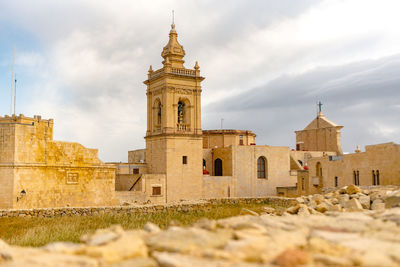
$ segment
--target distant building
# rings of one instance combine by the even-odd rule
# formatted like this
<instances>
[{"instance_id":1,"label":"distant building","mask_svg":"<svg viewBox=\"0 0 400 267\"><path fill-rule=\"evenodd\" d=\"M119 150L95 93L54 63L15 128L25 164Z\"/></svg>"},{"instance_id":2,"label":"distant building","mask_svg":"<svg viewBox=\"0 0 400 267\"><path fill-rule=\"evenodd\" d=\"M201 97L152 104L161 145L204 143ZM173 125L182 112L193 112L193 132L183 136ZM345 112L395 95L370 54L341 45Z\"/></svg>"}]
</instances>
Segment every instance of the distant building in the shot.
<instances>
[{"instance_id":1,"label":"distant building","mask_svg":"<svg viewBox=\"0 0 400 267\"><path fill-rule=\"evenodd\" d=\"M301 151L328 151L335 152L338 154L342 154L341 144L340 140L341 136L340 130L344 127L336 124L327 119L320 111L317 117L303 130L294 132L296 133L296 150Z\"/></svg>"},{"instance_id":2,"label":"distant building","mask_svg":"<svg viewBox=\"0 0 400 267\"><path fill-rule=\"evenodd\" d=\"M319 193L323 188L332 187L342 187L351 184L362 186L393 185L400 185L400 145L393 143L370 145L365 147L365 152L361 152L358 148L355 153L333 156L326 155L321 157L311 158L308 162L309 170L299 173L298 182L298 195Z\"/></svg>"}]
</instances>

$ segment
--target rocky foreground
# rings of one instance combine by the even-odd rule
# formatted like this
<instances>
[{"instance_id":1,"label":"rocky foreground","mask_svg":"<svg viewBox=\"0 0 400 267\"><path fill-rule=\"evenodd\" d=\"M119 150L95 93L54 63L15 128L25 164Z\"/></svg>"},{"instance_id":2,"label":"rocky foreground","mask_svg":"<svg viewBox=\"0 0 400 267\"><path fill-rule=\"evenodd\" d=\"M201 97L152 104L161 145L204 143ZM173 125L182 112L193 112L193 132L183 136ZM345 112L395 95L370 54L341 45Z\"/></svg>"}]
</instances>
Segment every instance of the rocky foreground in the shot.
<instances>
[{"instance_id":1,"label":"rocky foreground","mask_svg":"<svg viewBox=\"0 0 400 267\"><path fill-rule=\"evenodd\" d=\"M360 266L400 266L400 191L392 188L363 190L354 185L321 195L316 195L297 198L298 204L281 211L266 207L261 215L249 210L243 210L244 215L215 221L203 219L190 227L171 226L166 230L159 229L156 225L148 223L143 230L124 231L120 226L114 226L108 229L97 230L94 234L83 236L81 244L65 243L52 243L40 248L27 248L10 246L0 240L0 265L9 266L189 266L223 267L228 266Z\"/></svg>"}]
</instances>

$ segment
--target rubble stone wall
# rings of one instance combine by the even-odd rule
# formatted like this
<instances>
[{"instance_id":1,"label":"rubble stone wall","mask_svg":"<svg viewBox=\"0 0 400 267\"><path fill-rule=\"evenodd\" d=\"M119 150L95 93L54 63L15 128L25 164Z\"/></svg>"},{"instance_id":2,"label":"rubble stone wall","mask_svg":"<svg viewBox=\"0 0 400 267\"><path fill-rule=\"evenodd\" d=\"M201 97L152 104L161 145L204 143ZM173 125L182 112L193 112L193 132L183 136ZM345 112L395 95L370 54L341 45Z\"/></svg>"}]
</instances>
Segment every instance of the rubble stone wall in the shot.
<instances>
[{"instance_id":1,"label":"rubble stone wall","mask_svg":"<svg viewBox=\"0 0 400 267\"><path fill-rule=\"evenodd\" d=\"M298 202L294 199L275 197L270 197L268 198L241 198L219 199L211 199L197 203L183 204L155 205L131 206L121 206L99 207L73 207L55 208L33 209L26 209L14 210L10 209L6 210L0 210L0 217L49 217L72 216L90 216L102 214L107 214L140 213L151 213L161 211L181 211L185 212L208 209L215 205L224 204L249 204L253 203L262 204L270 204L284 206L289 206Z\"/></svg>"}]
</instances>

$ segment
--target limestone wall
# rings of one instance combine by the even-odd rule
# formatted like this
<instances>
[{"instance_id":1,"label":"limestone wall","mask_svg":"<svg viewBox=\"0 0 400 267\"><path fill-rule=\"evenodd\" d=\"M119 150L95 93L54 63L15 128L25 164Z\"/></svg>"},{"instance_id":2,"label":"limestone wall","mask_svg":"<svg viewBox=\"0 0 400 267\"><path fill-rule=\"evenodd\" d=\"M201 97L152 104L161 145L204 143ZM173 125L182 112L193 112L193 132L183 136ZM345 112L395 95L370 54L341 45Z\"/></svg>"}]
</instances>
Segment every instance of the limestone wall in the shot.
<instances>
[{"instance_id":1,"label":"limestone wall","mask_svg":"<svg viewBox=\"0 0 400 267\"><path fill-rule=\"evenodd\" d=\"M144 192L140 191L117 191L115 194L116 197L121 205L128 203L132 203L130 204L137 203L141 203L139 204L145 203L146 199L146 196Z\"/></svg>"},{"instance_id":2,"label":"limestone wall","mask_svg":"<svg viewBox=\"0 0 400 267\"><path fill-rule=\"evenodd\" d=\"M167 144L165 138L164 140L161 136L159 137L155 137L147 138L146 141L146 155L145 153L146 158L145 160L147 164L147 169L148 173L155 173L153 174L161 173L165 173L166 167L166 146Z\"/></svg>"},{"instance_id":3,"label":"limestone wall","mask_svg":"<svg viewBox=\"0 0 400 267\"><path fill-rule=\"evenodd\" d=\"M222 130L203 130L203 148L205 149L218 147L219 148L238 145L250 145L255 143L255 139L256 135L252 131L244 130L233 130L226 129Z\"/></svg>"},{"instance_id":4,"label":"limestone wall","mask_svg":"<svg viewBox=\"0 0 400 267\"><path fill-rule=\"evenodd\" d=\"M278 187L276 188L278 197L279 196L290 197L297 197L298 195L297 186L293 186L289 187Z\"/></svg>"},{"instance_id":5,"label":"limestone wall","mask_svg":"<svg viewBox=\"0 0 400 267\"><path fill-rule=\"evenodd\" d=\"M145 163L146 151L146 149L136 149L138 150L128 151L128 163Z\"/></svg>"},{"instance_id":6,"label":"limestone wall","mask_svg":"<svg viewBox=\"0 0 400 267\"><path fill-rule=\"evenodd\" d=\"M161 205L157 204L153 205L133 206L120 206L98 207L72 207L56 208L34 209L0 209L0 217L48 217L71 216L92 216L102 214L115 214L138 213L150 213L162 211L175 211L184 212L200 210L206 210L210 208L214 205L227 204L239 204L244 203L249 204L253 203L271 205L275 205L287 207L298 203L295 199L291 198L273 197L269 197L265 198L236 198L214 199L209 199L205 201L199 201L198 203Z\"/></svg>"},{"instance_id":7,"label":"limestone wall","mask_svg":"<svg viewBox=\"0 0 400 267\"><path fill-rule=\"evenodd\" d=\"M115 184L115 190L118 191L129 191L130 189L141 175L139 174L118 174L116 175ZM135 186L134 190L133 188L132 190L141 191L141 187L137 185L139 185L139 183L138 182Z\"/></svg>"},{"instance_id":8,"label":"limestone wall","mask_svg":"<svg viewBox=\"0 0 400 267\"><path fill-rule=\"evenodd\" d=\"M15 126L16 125L7 123L8 124L0 124L0 164L3 164L10 163L14 162L15 148Z\"/></svg>"},{"instance_id":9,"label":"limestone wall","mask_svg":"<svg viewBox=\"0 0 400 267\"><path fill-rule=\"evenodd\" d=\"M290 149L286 147L258 146L237 146L233 148L233 168L234 172L233 175L237 180L237 197L259 197L276 195L276 187L295 186L298 177L290 175ZM257 159L263 156L266 160L266 178L257 178Z\"/></svg>"},{"instance_id":10,"label":"limestone wall","mask_svg":"<svg viewBox=\"0 0 400 267\"><path fill-rule=\"evenodd\" d=\"M207 168L206 169L211 173L209 174L215 175L215 168L214 164L216 159L221 159L222 161L222 175L225 176L232 176L233 174L233 168L234 164L233 159L233 151L232 147L226 147L224 148L217 148L213 149L211 154L212 158L213 159L209 160L212 164Z\"/></svg>"},{"instance_id":11,"label":"limestone wall","mask_svg":"<svg viewBox=\"0 0 400 267\"><path fill-rule=\"evenodd\" d=\"M224 198L235 197L236 195L236 179L235 179L231 176L203 176L203 198L207 199L212 198Z\"/></svg>"},{"instance_id":12,"label":"limestone wall","mask_svg":"<svg viewBox=\"0 0 400 267\"><path fill-rule=\"evenodd\" d=\"M71 166L67 167L47 166L19 166L15 168L13 202L13 208L20 208L54 207L75 206L93 206L114 205L117 203L114 195L114 183L115 171L113 167L100 166L84 167L77 167ZM25 194L21 194L24 190Z\"/></svg>"},{"instance_id":13,"label":"limestone wall","mask_svg":"<svg viewBox=\"0 0 400 267\"><path fill-rule=\"evenodd\" d=\"M222 160L223 171L222 176L233 176L232 181L234 181L234 194L231 196L244 197L259 197L277 195L276 187L296 186L297 178L296 174L291 175L290 150L288 147L257 146L231 146L223 148L203 149L203 158L206 162L206 169L211 175L215 175L214 165L217 158ZM266 161L266 178L257 178L257 158L264 157ZM217 182L216 189L210 191L214 194L221 195L215 191L221 191L222 187L227 189L227 184ZM212 187L207 184L213 180L207 177L205 186ZM203 190L211 190L206 188ZM208 194L206 191L204 195Z\"/></svg>"},{"instance_id":14,"label":"limestone wall","mask_svg":"<svg viewBox=\"0 0 400 267\"><path fill-rule=\"evenodd\" d=\"M168 189L167 190L166 175L164 174L144 174L142 178L142 185L143 191L146 197L146 202L153 203L162 204L167 202L167 195L166 193ZM154 194L154 187L160 187L161 191L159 195Z\"/></svg>"},{"instance_id":15,"label":"limestone wall","mask_svg":"<svg viewBox=\"0 0 400 267\"><path fill-rule=\"evenodd\" d=\"M0 208L12 208L13 206L13 198L14 178L13 180L14 174L14 169L11 167L4 167L0 166Z\"/></svg>"},{"instance_id":16,"label":"limestone wall","mask_svg":"<svg viewBox=\"0 0 400 267\"><path fill-rule=\"evenodd\" d=\"M115 190L118 191L126 191L130 190L133 185L140 176L141 174L145 174L147 172L147 168L146 164L142 163L110 163L108 164L112 164L116 167ZM141 191L141 183L136 183L136 184L132 190L139 191Z\"/></svg>"},{"instance_id":17,"label":"limestone wall","mask_svg":"<svg viewBox=\"0 0 400 267\"><path fill-rule=\"evenodd\" d=\"M137 183L132 191L126 191L130 189L126 189L129 185L127 183L125 190L116 192L116 197L121 204L126 202L129 203L137 203L141 204L146 203L161 204L165 204L167 200L166 190L167 190L166 178L166 174L140 174Z\"/></svg>"},{"instance_id":18,"label":"limestone wall","mask_svg":"<svg viewBox=\"0 0 400 267\"><path fill-rule=\"evenodd\" d=\"M201 137L194 136L190 137L181 137L177 136L166 139L166 148L165 153L169 156L166 156L166 176L167 195L166 197L167 201L178 201L182 199L200 199L202 195L202 146ZM186 156L187 162L183 164L183 156Z\"/></svg>"},{"instance_id":19,"label":"limestone wall","mask_svg":"<svg viewBox=\"0 0 400 267\"><path fill-rule=\"evenodd\" d=\"M118 202L114 197L115 179L115 166L105 164L97 157L98 149L89 149L77 143L53 141L53 120L42 120L40 116L29 118L21 115L10 117L0 118L0 207L15 208L26 208L76 206L93 206L112 205Z\"/></svg>"},{"instance_id":20,"label":"limestone wall","mask_svg":"<svg viewBox=\"0 0 400 267\"><path fill-rule=\"evenodd\" d=\"M290 154L292 158L300 164L301 169L303 169L304 166L308 165L308 161L312 158L317 158L325 156L336 156L337 154L336 152L318 151L290 151ZM297 169L295 168L294 168L292 169Z\"/></svg>"},{"instance_id":21,"label":"limestone wall","mask_svg":"<svg viewBox=\"0 0 400 267\"><path fill-rule=\"evenodd\" d=\"M342 155L341 142L341 135L340 131L343 127L336 124L329 120L320 112L317 117L303 130L294 132L296 133L296 140L297 150L306 151L331 151Z\"/></svg>"},{"instance_id":22,"label":"limestone wall","mask_svg":"<svg viewBox=\"0 0 400 267\"><path fill-rule=\"evenodd\" d=\"M321 158L312 158L309 162L310 181L313 177L317 177L317 164L321 163L323 187L335 187L335 176L338 182L337 186L340 187L351 184L355 184L354 170L359 173L359 185L373 185L373 178L372 171L379 171L379 185L400 185L400 145L393 143L387 143L383 144L367 146L365 152L346 154L339 158L334 158L330 160L329 155Z\"/></svg>"}]
</instances>

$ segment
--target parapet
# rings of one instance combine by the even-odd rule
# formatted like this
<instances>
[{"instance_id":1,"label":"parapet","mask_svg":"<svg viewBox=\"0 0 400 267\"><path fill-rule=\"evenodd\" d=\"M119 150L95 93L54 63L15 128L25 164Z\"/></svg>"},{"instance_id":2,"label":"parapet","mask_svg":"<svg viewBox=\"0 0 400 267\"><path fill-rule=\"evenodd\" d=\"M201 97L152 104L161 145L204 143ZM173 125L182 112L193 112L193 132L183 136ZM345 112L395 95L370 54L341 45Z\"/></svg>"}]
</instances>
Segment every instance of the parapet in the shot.
<instances>
[{"instance_id":1,"label":"parapet","mask_svg":"<svg viewBox=\"0 0 400 267\"><path fill-rule=\"evenodd\" d=\"M54 119L43 120L41 116L37 115L34 115L34 117L27 117L22 114L17 115L13 114L12 116L6 115L4 117L0 116L0 124L17 124L30 125L34 125L38 123L41 124L47 124L47 126L53 128L54 123Z\"/></svg>"},{"instance_id":2,"label":"parapet","mask_svg":"<svg viewBox=\"0 0 400 267\"><path fill-rule=\"evenodd\" d=\"M218 147L225 147L237 145L255 145L255 140L256 134L249 130L224 129L219 129L215 130L202 130L203 144L203 149L213 148Z\"/></svg>"},{"instance_id":3,"label":"parapet","mask_svg":"<svg viewBox=\"0 0 400 267\"><path fill-rule=\"evenodd\" d=\"M370 152L382 150L391 149L395 149L400 147L399 144L397 144L393 142L390 142L386 143L370 145L365 146L365 150L366 152Z\"/></svg>"},{"instance_id":4,"label":"parapet","mask_svg":"<svg viewBox=\"0 0 400 267\"><path fill-rule=\"evenodd\" d=\"M254 136L255 138L256 134L255 133L249 130L245 130L227 129L219 129L215 130L204 130L202 131L203 135L243 135Z\"/></svg>"}]
</instances>

